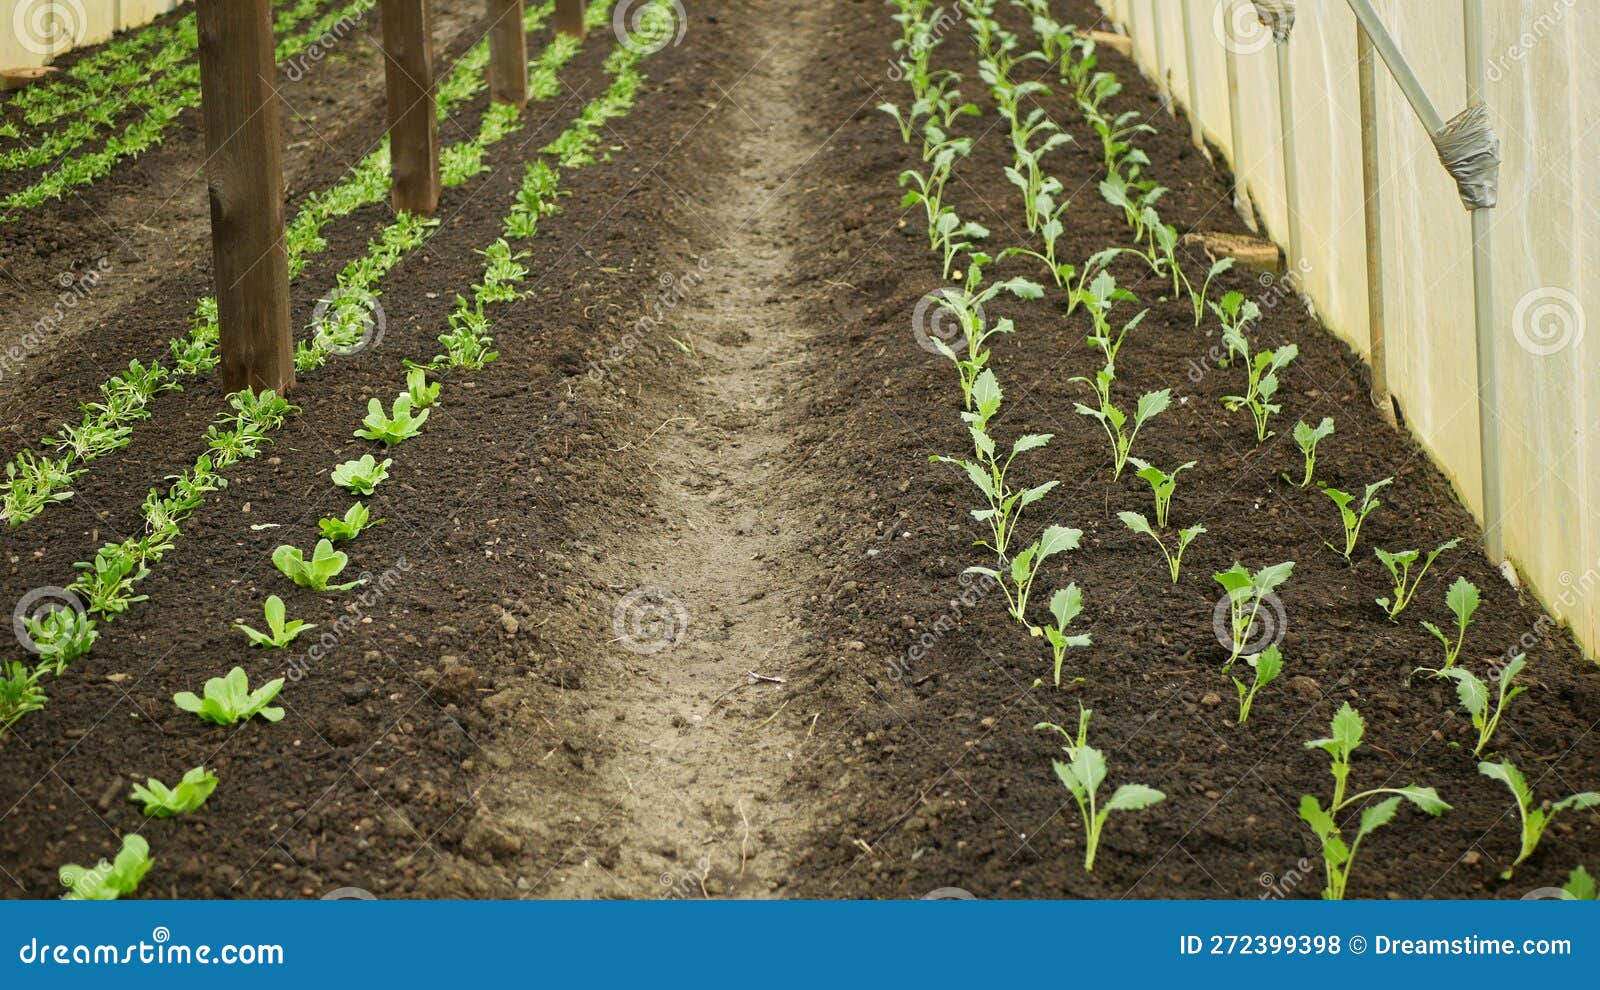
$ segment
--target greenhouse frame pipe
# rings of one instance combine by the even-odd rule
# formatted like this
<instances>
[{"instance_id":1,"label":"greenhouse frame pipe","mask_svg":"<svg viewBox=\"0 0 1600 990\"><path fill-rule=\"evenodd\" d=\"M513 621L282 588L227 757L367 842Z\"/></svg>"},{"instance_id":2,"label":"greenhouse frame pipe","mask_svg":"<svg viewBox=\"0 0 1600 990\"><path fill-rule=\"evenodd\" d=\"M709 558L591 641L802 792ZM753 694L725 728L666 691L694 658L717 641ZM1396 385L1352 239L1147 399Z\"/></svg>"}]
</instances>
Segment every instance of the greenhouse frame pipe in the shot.
<instances>
[{"instance_id":1,"label":"greenhouse frame pipe","mask_svg":"<svg viewBox=\"0 0 1600 990\"><path fill-rule=\"evenodd\" d=\"M1237 54L1232 45L1224 45L1232 153L1232 165L1235 209L1253 232L1260 230L1244 179L1244 152L1241 105L1240 101Z\"/></svg>"},{"instance_id":2,"label":"greenhouse frame pipe","mask_svg":"<svg viewBox=\"0 0 1600 990\"><path fill-rule=\"evenodd\" d=\"M1474 299L1478 381L1478 402L1485 550L1492 562L1500 563L1504 558L1501 512L1501 471L1498 430L1498 378L1493 332L1493 282L1490 213L1486 207L1472 210ZM1484 66L1483 0L1463 0L1468 107L1485 103L1486 74Z\"/></svg>"},{"instance_id":3,"label":"greenhouse frame pipe","mask_svg":"<svg viewBox=\"0 0 1600 990\"><path fill-rule=\"evenodd\" d=\"M1297 161L1297 146L1293 116L1293 87L1289 51L1289 39L1276 43L1277 71L1279 87L1279 112L1282 143L1284 183L1287 219L1286 276L1296 290L1300 288L1300 252L1303 245L1299 209L1299 189L1295 165Z\"/></svg>"},{"instance_id":4,"label":"greenhouse frame pipe","mask_svg":"<svg viewBox=\"0 0 1600 990\"><path fill-rule=\"evenodd\" d=\"M1368 0L1346 0L1379 55L1431 137L1443 127L1444 121L1427 95L1421 83L1399 50L1384 24Z\"/></svg>"},{"instance_id":5,"label":"greenhouse frame pipe","mask_svg":"<svg viewBox=\"0 0 1600 990\"><path fill-rule=\"evenodd\" d=\"M1197 59L1192 27L1192 20L1189 0L1182 0L1181 6L1184 37L1184 52L1186 67L1186 80L1188 91L1188 102L1187 113L1189 118L1191 142L1202 151L1206 151L1200 120L1196 67Z\"/></svg>"},{"instance_id":6,"label":"greenhouse frame pipe","mask_svg":"<svg viewBox=\"0 0 1600 990\"><path fill-rule=\"evenodd\" d=\"M1376 103L1377 57L1369 35L1358 21L1357 28L1357 44L1363 195L1365 228L1366 279L1369 338L1369 358L1372 371L1371 400L1390 427L1397 425L1389 390L1386 363L1386 310L1383 279L1385 269L1379 181L1378 123Z\"/></svg>"}]
</instances>

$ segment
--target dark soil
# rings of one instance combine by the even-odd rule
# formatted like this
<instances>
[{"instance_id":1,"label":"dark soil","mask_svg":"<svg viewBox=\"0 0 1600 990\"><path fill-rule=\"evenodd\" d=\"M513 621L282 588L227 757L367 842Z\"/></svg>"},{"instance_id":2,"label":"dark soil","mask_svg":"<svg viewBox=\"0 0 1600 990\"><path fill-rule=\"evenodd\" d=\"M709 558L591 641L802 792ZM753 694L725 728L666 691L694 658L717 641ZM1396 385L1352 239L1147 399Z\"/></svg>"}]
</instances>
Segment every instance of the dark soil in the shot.
<instances>
[{"instance_id":1,"label":"dark soil","mask_svg":"<svg viewBox=\"0 0 1600 990\"><path fill-rule=\"evenodd\" d=\"M1471 546L1481 534L1423 452L1370 409L1359 361L1272 286L1241 273L1226 284L1264 300L1260 343L1297 342L1272 440L1258 447L1246 414L1221 408L1240 372L1204 366L1210 339L1131 264L1115 270L1152 311L1118 357L1118 397L1171 386L1175 404L1141 433L1134 452L1165 468L1194 458L1172 506L1175 523L1206 523L1174 588L1153 545L1122 528L1117 509L1150 510L1143 481L1110 481L1108 442L1072 405L1088 393L1067 380L1098 368L1083 313L1063 320L1061 297L990 307L1019 326L992 359L1008 399L997 433L1054 432L1050 446L1017 462L1028 482L1063 481L1028 520L1081 527L1084 545L1039 580L1043 589L1077 581L1095 646L1069 655L1066 688L1049 687L1049 651L1006 616L999 594L966 596L961 570L982 560L967 482L927 456L965 452L954 369L915 343L911 313L940 279L917 209L901 212L895 175L915 159L875 104L907 94L885 71L895 27L876 0L823 5L726 3L694 10L683 43L651 56L636 110L607 126L611 160L564 174L571 195L530 244L531 296L493 311L499 360L480 373L446 375L443 405L422 435L397 449L392 477L370 504L387 523L351 544L352 569L392 576L373 600L292 590L268 561L278 543L312 544L315 520L349 504L325 475L366 446L350 438L369 397L394 393L404 359L431 356L455 294L476 279L526 160L600 90L609 32L598 31L564 73L571 98L530 108L530 127L490 153L495 172L447 195L440 233L382 284L388 327L381 345L303 377L292 398L305 409L192 520L129 614L103 628L94 654L51 685L51 704L0 741L0 888L13 897L56 896L55 867L109 855L119 833L142 829L158 861L141 893L161 897L318 897L349 886L388 896L705 896L916 897L950 886L984 897L1315 897L1322 868L1295 805L1332 787L1322 756L1303 750L1347 699L1369 722L1353 784L1433 784L1454 809L1436 821L1409 810L1362 847L1352 897L1518 897L1600 857L1594 813L1567 813L1511 883L1496 878L1516 852L1516 821L1505 789L1478 775L1452 690L1405 676L1439 654L1417 619L1444 622L1443 589L1460 573L1485 591L1462 661L1480 673L1508 648L1528 649L1530 693L1515 701L1496 745L1550 798L1597 786L1594 667ZM679 506L728 498L721 458L701 465L707 484L665 501L690 456L731 457L750 430L780 492L727 540L769 539L782 603L748 621L784 624L774 656L745 655L755 635L736 611L696 612L685 647L642 659L617 647L611 621L620 595L671 566ZM159 400L133 446L96 465L73 501L6 535L0 601L70 579L71 563L134 525L142 491L191 462L221 398L211 381ZM717 186L744 178L781 144L770 124L794 125L815 155L774 191L805 236L781 240L787 271L715 292L638 335L671 279L732 245ZM707 780L658 808L672 828L635 828L611 787L633 784L629 701L650 685L716 695L724 685L682 683L690 664L716 652L785 681L753 683L682 719L690 764L706 745ZM170 697L242 663L254 682L285 673L285 657L246 649L232 622L256 622L268 593L327 632L345 615L333 650L284 690L285 721L212 729L173 708ZM1241 729L1212 624L1217 569L1298 561L1284 590L1286 669ZM0 412L36 437L104 377L95 366L149 353L181 328L206 275L173 271L106 324L102 360L57 358L35 389ZM1110 761L1109 783L1144 782L1169 795L1157 808L1112 819L1092 875L1082 870L1081 826L1049 764L1060 748L1035 723L1075 724L1080 703L1095 710L1091 736ZM1118 107L1142 109L1162 131L1143 142L1179 228L1241 232L1227 189L1128 61L1102 53L1127 85ZM1278 479L1300 464L1288 428L1329 414L1339 429L1319 450L1319 477L1347 491L1393 474L1352 568L1322 545L1339 527L1331 501ZM1096 142L1066 100L1044 104L1078 142L1052 161L1074 193L1063 256L1079 258L1129 237L1119 212L1099 201ZM952 183L952 202L1004 244L1022 239L1004 132L989 130ZM783 732L790 765L742 786L791 817L752 821L709 780L744 732ZM147 823L125 796L132 778L172 779L203 761L224 781L199 815ZM1398 625L1371 602L1389 589L1370 547L1430 547L1458 535L1465 545L1443 557ZM333 225L327 250L294 290L302 314L388 215L376 209ZM780 41L809 55L806 120L770 108L776 82L747 83ZM711 403L724 378L772 386L781 402L735 417ZM739 356L750 339L793 330L796 359L771 368ZM718 316L748 315L747 336L729 331L691 356L673 346ZM964 28L939 51L980 97ZM674 417L713 420L721 443L703 443ZM691 600L704 565L687 559L679 575ZM752 601L768 594L767 570L751 565ZM762 871L767 848L781 849L781 874ZM1038 277L1020 260L995 271Z\"/></svg>"}]
</instances>

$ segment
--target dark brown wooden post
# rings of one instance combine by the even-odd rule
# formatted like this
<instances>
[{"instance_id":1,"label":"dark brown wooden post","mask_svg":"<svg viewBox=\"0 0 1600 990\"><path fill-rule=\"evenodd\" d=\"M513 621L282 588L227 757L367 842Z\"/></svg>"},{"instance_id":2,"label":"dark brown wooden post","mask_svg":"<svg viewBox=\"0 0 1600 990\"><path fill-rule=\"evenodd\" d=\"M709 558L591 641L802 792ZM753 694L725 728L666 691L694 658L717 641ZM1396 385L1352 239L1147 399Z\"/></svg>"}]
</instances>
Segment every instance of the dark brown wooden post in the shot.
<instances>
[{"instance_id":1,"label":"dark brown wooden post","mask_svg":"<svg viewBox=\"0 0 1600 990\"><path fill-rule=\"evenodd\" d=\"M392 168L392 202L395 210L431 214L437 209L440 192L440 167L432 41L430 0L382 0L381 13Z\"/></svg>"},{"instance_id":2,"label":"dark brown wooden post","mask_svg":"<svg viewBox=\"0 0 1600 990\"><path fill-rule=\"evenodd\" d=\"M522 106L528 101L528 54L526 34L524 27L524 0L488 0L488 10L491 21L490 37L491 53L490 75L491 85L491 97L494 101Z\"/></svg>"},{"instance_id":3,"label":"dark brown wooden post","mask_svg":"<svg viewBox=\"0 0 1600 990\"><path fill-rule=\"evenodd\" d=\"M585 35L585 0L555 0L555 16L554 25L557 32L581 38Z\"/></svg>"},{"instance_id":4,"label":"dark brown wooden post","mask_svg":"<svg viewBox=\"0 0 1600 990\"><path fill-rule=\"evenodd\" d=\"M295 383L285 241L279 102L274 86L276 78L271 0L198 0L197 12L203 119L207 157L205 168L210 202L215 283L220 325L220 369L225 390L272 389L282 393Z\"/></svg>"}]
</instances>

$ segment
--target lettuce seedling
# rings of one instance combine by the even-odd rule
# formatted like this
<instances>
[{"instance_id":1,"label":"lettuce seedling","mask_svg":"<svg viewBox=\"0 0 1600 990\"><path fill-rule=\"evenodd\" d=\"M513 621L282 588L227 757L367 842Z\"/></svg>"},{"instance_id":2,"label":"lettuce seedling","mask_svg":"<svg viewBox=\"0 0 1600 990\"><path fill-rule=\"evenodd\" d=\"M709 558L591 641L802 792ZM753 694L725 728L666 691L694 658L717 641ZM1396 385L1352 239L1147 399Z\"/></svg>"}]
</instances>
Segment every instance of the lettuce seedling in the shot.
<instances>
[{"instance_id":1,"label":"lettuce seedling","mask_svg":"<svg viewBox=\"0 0 1600 990\"><path fill-rule=\"evenodd\" d=\"M1167 528L1170 503L1175 491L1178 476L1184 471L1192 468L1196 465L1196 461L1189 461L1179 466L1168 474L1142 460L1130 456L1129 461L1137 468L1136 477L1146 481L1152 488L1155 504L1156 526L1162 529Z\"/></svg>"},{"instance_id":2,"label":"lettuce seedling","mask_svg":"<svg viewBox=\"0 0 1600 990\"><path fill-rule=\"evenodd\" d=\"M286 611L285 605L281 598L276 595L270 595L264 605L264 617L270 633L263 633L243 623L236 623L236 627L246 634L254 646L266 648L281 648L287 646L302 632L316 627L301 620L293 620L285 621Z\"/></svg>"},{"instance_id":3,"label":"lettuce seedling","mask_svg":"<svg viewBox=\"0 0 1600 990\"><path fill-rule=\"evenodd\" d=\"M170 789L156 778L148 778L145 785L134 784L130 799L137 802L143 802L143 813L149 817L167 818L191 813L201 807L215 789L219 779L202 765L188 771L176 787Z\"/></svg>"},{"instance_id":4,"label":"lettuce seedling","mask_svg":"<svg viewBox=\"0 0 1600 990\"><path fill-rule=\"evenodd\" d=\"M178 709L196 714L201 718L219 725L231 725L258 715L269 722L279 722L285 714L282 708L268 707L284 686L285 678L274 679L253 692L249 691L247 677L242 667L235 667L224 677L211 678L205 682L203 699L190 692L180 692L172 697Z\"/></svg>"},{"instance_id":5,"label":"lettuce seedling","mask_svg":"<svg viewBox=\"0 0 1600 990\"><path fill-rule=\"evenodd\" d=\"M1554 803L1547 810L1535 802L1533 791L1518 768L1509 761L1502 760L1498 763L1480 762L1478 768L1481 774L1504 783L1513 794L1521 824L1521 845L1519 855L1501 875L1501 879L1511 879L1515 868L1530 857L1535 851L1546 829L1559 812L1570 809L1583 809L1600 806L1600 793L1586 792L1575 794Z\"/></svg>"},{"instance_id":6,"label":"lettuce seedling","mask_svg":"<svg viewBox=\"0 0 1600 990\"><path fill-rule=\"evenodd\" d=\"M133 894L154 863L147 841L139 835L125 835L123 839L121 849L112 863L102 859L93 869L71 864L61 867L58 873L59 881L69 889L63 900L116 900L122 896Z\"/></svg>"},{"instance_id":7,"label":"lettuce seedling","mask_svg":"<svg viewBox=\"0 0 1600 990\"><path fill-rule=\"evenodd\" d=\"M1193 540L1207 531L1203 525L1197 524L1178 531L1176 551L1169 551L1165 543L1151 527L1146 517L1139 513L1128 511L1118 512L1118 516L1128 529L1137 534L1147 535L1158 544L1167 562L1172 583L1176 584L1180 575L1181 559L1187 547Z\"/></svg>"},{"instance_id":8,"label":"lettuce seedling","mask_svg":"<svg viewBox=\"0 0 1600 990\"><path fill-rule=\"evenodd\" d=\"M363 420L364 429L355 430L354 435L359 438L380 442L387 446L393 446L420 434L423 425L430 415L430 410L424 409L418 414L412 414L412 398L403 393L394 400L392 416L384 413L382 403L376 398L369 400L368 413Z\"/></svg>"},{"instance_id":9,"label":"lettuce seedling","mask_svg":"<svg viewBox=\"0 0 1600 990\"><path fill-rule=\"evenodd\" d=\"M1258 692L1277 678L1281 673L1283 665L1280 648L1273 643L1260 653L1251 655L1244 659L1254 670L1254 681L1248 686L1238 678L1233 678L1239 700L1239 714L1238 723L1242 725L1247 722L1254 700Z\"/></svg>"},{"instance_id":10,"label":"lettuce seedling","mask_svg":"<svg viewBox=\"0 0 1600 990\"><path fill-rule=\"evenodd\" d=\"M1081 648L1093 645L1089 634L1069 634L1066 629L1082 610L1082 593L1073 582L1065 588L1056 590L1048 606L1055 623L1041 627L1031 627L1032 635L1045 637L1052 647L1055 686L1060 687L1062 669L1066 652L1070 648Z\"/></svg>"},{"instance_id":11,"label":"lettuce seedling","mask_svg":"<svg viewBox=\"0 0 1600 990\"><path fill-rule=\"evenodd\" d=\"M1333 417L1324 417L1316 427L1312 428L1302 420L1297 422L1293 430L1293 438L1303 455L1305 469L1302 479L1297 486L1305 489L1313 479L1316 456L1316 449L1319 442L1335 432L1335 426Z\"/></svg>"},{"instance_id":12,"label":"lettuce seedling","mask_svg":"<svg viewBox=\"0 0 1600 990\"><path fill-rule=\"evenodd\" d=\"M1058 778L1069 791L1080 810L1086 833L1085 870L1092 872L1099 842L1108 816L1112 811L1134 811L1150 807L1165 799L1165 793L1147 786L1136 784L1125 784L1118 787L1103 807L1097 807L1097 792L1107 773L1106 761L1103 753L1086 744L1068 748L1070 761L1053 760L1053 767Z\"/></svg>"},{"instance_id":13,"label":"lettuce seedling","mask_svg":"<svg viewBox=\"0 0 1600 990\"><path fill-rule=\"evenodd\" d=\"M95 622L87 613L71 607L53 609L38 618L23 618L27 634L40 658L40 666L57 676L61 675L71 663L90 652L98 636Z\"/></svg>"},{"instance_id":14,"label":"lettuce seedling","mask_svg":"<svg viewBox=\"0 0 1600 990\"><path fill-rule=\"evenodd\" d=\"M278 546L272 557L273 564L297 585L317 591L344 591L364 583L361 579L338 585L330 585L330 581L344 570L348 562L348 554L334 550L331 541L322 538L316 545L311 559L307 561L299 548L288 545Z\"/></svg>"},{"instance_id":15,"label":"lettuce seedling","mask_svg":"<svg viewBox=\"0 0 1600 990\"><path fill-rule=\"evenodd\" d=\"M333 542L342 542L354 539L367 529L373 528L384 523L385 519L370 520L370 512L365 504L357 502L348 509L342 519L330 517L320 519L318 525L323 536Z\"/></svg>"},{"instance_id":16,"label":"lettuce seedling","mask_svg":"<svg viewBox=\"0 0 1600 990\"><path fill-rule=\"evenodd\" d=\"M1440 554L1458 545L1459 539L1451 539L1428 554L1420 570L1412 578L1410 569L1421 556L1420 551L1412 550L1390 553L1375 547L1375 554L1390 573L1394 584L1392 597L1377 598L1376 601L1393 622L1413 598L1422 579Z\"/></svg>"},{"instance_id":17,"label":"lettuce seedling","mask_svg":"<svg viewBox=\"0 0 1600 990\"><path fill-rule=\"evenodd\" d=\"M1526 654L1517 654L1500 670L1496 694L1492 700L1488 685L1469 670L1459 666L1433 672L1436 676L1449 678L1455 681L1460 704L1471 718L1472 724L1479 732L1478 741L1474 749L1474 756L1480 756L1493 738L1508 703L1528 689L1524 686L1512 686L1513 679L1526 667Z\"/></svg>"},{"instance_id":18,"label":"lettuce seedling","mask_svg":"<svg viewBox=\"0 0 1600 990\"><path fill-rule=\"evenodd\" d=\"M1039 539L1013 557L1007 575L1002 575L998 570L977 566L967 568L965 572L980 574L996 580L1008 600L1008 611L1017 621L1027 625L1026 610L1033 583L1046 560L1057 553L1078 549L1082 530L1053 525L1046 528Z\"/></svg>"},{"instance_id":19,"label":"lettuce seedling","mask_svg":"<svg viewBox=\"0 0 1600 990\"><path fill-rule=\"evenodd\" d=\"M442 389L442 383L438 382L428 383L426 368L410 368L407 373L407 394L411 400L412 406L417 409L428 409L436 404Z\"/></svg>"},{"instance_id":20,"label":"lettuce seedling","mask_svg":"<svg viewBox=\"0 0 1600 990\"><path fill-rule=\"evenodd\" d=\"M1402 801L1409 801L1428 814L1436 817L1451 808L1431 787L1375 788L1346 798L1346 790L1354 752L1361 745L1365 725L1359 714L1347 701L1332 718L1330 737L1306 742L1307 749L1322 749L1331 758L1331 771L1335 784L1332 800L1325 809L1313 795L1302 795L1299 816L1309 825L1321 844L1327 879L1323 897L1330 900L1343 900L1361 840L1392 821ZM1339 822L1346 809L1379 795L1392 795L1362 809L1354 840L1346 845Z\"/></svg>"},{"instance_id":21,"label":"lettuce seedling","mask_svg":"<svg viewBox=\"0 0 1600 990\"><path fill-rule=\"evenodd\" d=\"M1459 656L1467 629L1480 603L1479 590L1475 584L1463 577L1458 576L1447 591L1446 604L1455 617L1457 634L1454 642L1435 624L1425 621L1420 624L1442 643L1445 651L1445 661L1441 669L1447 670L1453 667Z\"/></svg>"},{"instance_id":22,"label":"lettuce seedling","mask_svg":"<svg viewBox=\"0 0 1600 990\"><path fill-rule=\"evenodd\" d=\"M1381 501L1374 498L1377 492L1394 481L1391 477L1366 486L1362 500L1355 509L1350 508L1355 501L1354 495L1326 486L1323 491L1337 506L1341 517L1344 535L1344 545L1342 549L1330 542L1325 544L1350 562L1358 541L1360 530L1367 517L1381 505Z\"/></svg>"},{"instance_id":23,"label":"lettuce seedling","mask_svg":"<svg viewBox=\"0 0 1600 990\"><path fill-rule=\"evenodd\" d=\"M1111 377L1106 370L1101 370L1092 384L1100 398L1101 407L1095 410L1081 403L1073 403L1077 413L1098 420L1111 443L1113 452L1114 479L1118 478L1128 460L1132 444L1144 424L1167 409L1171 400L1171 390L1167 389L1146 393L1139 398L1130 429L1126 429L1129 422L1128 416L1112 403L1109 396ZM1078 378L1073 380L1088 382L1088 379Z\"/></svg>"},{"instance_id":24,"label":"lettuce seedling","mask_svg":"<svg viewBox=\"0 0 1600 990\"><path fill-rule=\"evenodd\" d=\"M1600 886L1581 864L1572 871L1567 882L1562 889L1575 900L1600 900Z\"/></svg>"},{"instance_id":25,"label":"lettuce seedling","mask_svg":"<svg viewBox=\"0 0 1600 990\"><path fill-rule=\"evenodd\" d=\"M1292 574L1296 562L1287 561L1264 567L1252 575L1238 561L1229 570L1214 574L1214 580L1224 588L1229 602L1229 629L1232 651L1222 670L1227 674L1249 643L1262 605L1266 599L1287 581Z\"/></svg>"},{"instance_id":26,"label":"lettuce seedling","mask_svg":"<svg viewBox=\"0 0 1600 990\"><path fill-rule=\"evenodd\" d=\"M332 470L331 479L337 485L359 496L367 496L372 495L377 485L388 478L388 469L393 463L392 459L385 459L380 463L370 454L364 454L360 459L343 462Z\"/></svg>"}]
</instances>

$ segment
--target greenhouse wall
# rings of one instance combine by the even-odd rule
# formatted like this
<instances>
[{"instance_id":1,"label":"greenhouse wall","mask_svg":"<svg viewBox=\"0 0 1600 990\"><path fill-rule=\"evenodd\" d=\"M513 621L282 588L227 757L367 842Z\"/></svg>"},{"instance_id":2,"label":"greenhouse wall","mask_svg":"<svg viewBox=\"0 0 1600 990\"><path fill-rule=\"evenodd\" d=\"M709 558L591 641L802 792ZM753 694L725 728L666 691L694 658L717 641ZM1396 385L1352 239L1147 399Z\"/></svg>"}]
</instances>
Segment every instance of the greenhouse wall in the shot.
<instances>
[{"instance_id":1,"label":"greenhouse wall","mask_svg":"<svg viewBox=\"0 0 1600 990\"><path fill-rule=\"evenodd\" d=\"M143 25L180 5L184 0L0 0L0 69L28 68L46 65L77 47L103 42L118 32Z\"/></svg>"},{"instance_id":2,"label":"greenhouse wall","mask_svg":"<svg viewBox=\"0 0 1600 990\"><path fill-rule=\"evenodd\" d=\"M1504 551L1557 619L1570 625L1592 655L1600 639L1600 332L1587 332L1587 313L1600 311L1600 279L1583 277L1600 258L1600 173L1581 164L1600 161L1600 137L1586 108L1600 98L1600 18L1580 16L1579 0L1500 0L1482 5L1488 105L1503 146L1498 208L1491 210L1493 326L1499 420L1492 432L1500 456ZM1377 107L1387 377L1406 424L1452 480L1466 505L1483 520L1471 219L1417 116L1380 62ZM1299 0L1290 46L1304 290L1327 327L1369 358L1356 19L1345 0ZM1133 38L1134 58L1198 119L1208 143L1228 158L1267 235L1282 243L1288 222L1274 41L1245 0L1099 0L1109 16ZM1448 120L1466 104L1467 73L1463 5L1455 0L1374 0L1374 7L1441 114ZM1237 162L1228 101L1227 55L1235 54L1240 106Z\"/></svg>"}]
</instances>

